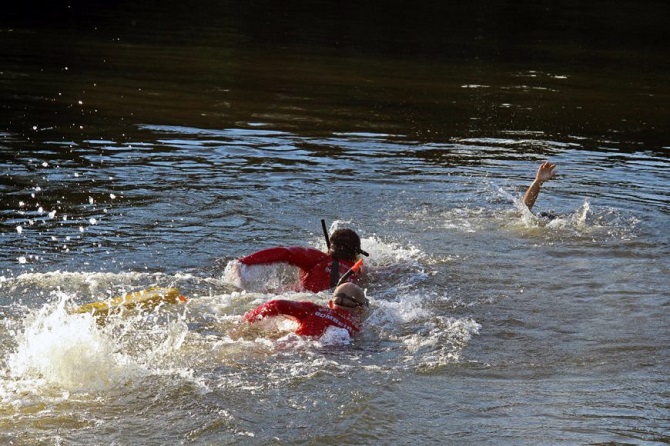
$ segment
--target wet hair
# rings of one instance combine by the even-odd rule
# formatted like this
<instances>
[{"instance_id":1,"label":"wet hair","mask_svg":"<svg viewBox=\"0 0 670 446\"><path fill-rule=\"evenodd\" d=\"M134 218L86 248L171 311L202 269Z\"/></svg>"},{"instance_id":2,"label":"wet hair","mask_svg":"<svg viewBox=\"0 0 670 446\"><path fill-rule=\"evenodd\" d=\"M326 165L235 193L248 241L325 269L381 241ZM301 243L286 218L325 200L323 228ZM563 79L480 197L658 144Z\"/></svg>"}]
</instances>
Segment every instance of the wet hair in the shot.
<instances>
[{"instance_id":1,"label":"wet hair","mask_svg":"<svg viewBox=\"0 0 670 446\"><path fill-rule=\"evenodd\" d=\"M361 247L360 238L352 229L337 229L330 235L330 248L329 252L334 258L355 261L361 252Z\"/></svg>"},{"instance_id":2,"label":"wet hair","mask_svg":"<svg viewBox=\"0 0 670 446\"><path fill-rule=\"evenodd\" d=\"M558 218L558 215L554 214L550 212L544 212L544 211L537 214L537 218L544 221L549 222Z\"/></svg>"}]
</instances>

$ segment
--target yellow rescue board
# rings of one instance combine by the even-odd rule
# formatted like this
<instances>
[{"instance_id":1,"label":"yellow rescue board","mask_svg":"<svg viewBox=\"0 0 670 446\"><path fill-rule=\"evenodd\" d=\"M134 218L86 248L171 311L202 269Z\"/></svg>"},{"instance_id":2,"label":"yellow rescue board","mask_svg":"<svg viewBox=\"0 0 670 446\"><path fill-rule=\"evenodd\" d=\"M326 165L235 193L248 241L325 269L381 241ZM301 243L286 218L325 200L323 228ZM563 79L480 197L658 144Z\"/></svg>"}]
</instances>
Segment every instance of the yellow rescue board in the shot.
<instances>
[{"instance_id":1,"label":"yellow rescue board","mask_svg":"<svg viewBox=\"0 0 670 446\"><path fill-rule=\"evenodd\" d=\"M86 304L74 309L73 313L91 313L95 316L106 316L111 313L119 312L123 309L132 309L138 307L145 309L151 309L164 302L169 303L185 302L188 299L182 296L178 288L173 288L153 287L148 289L131 293L118 297L103 301L99 301Z\"/></svg>"}]
</instances>

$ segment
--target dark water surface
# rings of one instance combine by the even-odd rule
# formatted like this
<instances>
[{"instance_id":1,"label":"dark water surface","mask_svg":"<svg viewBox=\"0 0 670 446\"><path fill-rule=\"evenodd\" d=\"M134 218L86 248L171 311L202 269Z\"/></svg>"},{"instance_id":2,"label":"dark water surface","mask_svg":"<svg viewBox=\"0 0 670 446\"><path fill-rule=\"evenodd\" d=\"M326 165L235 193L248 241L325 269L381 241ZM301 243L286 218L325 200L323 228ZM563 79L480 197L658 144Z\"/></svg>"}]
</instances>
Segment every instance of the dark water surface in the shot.
<instances>
[{"instance_id":1,"label":"dark water surface","mask_svg":"<svg viewBox=\"0 0 670 446\"><path fill-rule=\"evenodd\" d=\"M27 4L5 6L0 23L0 443L25 444L670 444L669 321L670 77L666 2L484 2L385 2L187 2L78 1L35 8ZM240 314L273 296L326 302L328 296L277 290L294 272L273 266L240 271L234 259L257 249L284 244L324 247L319 220L358 230L366 251L372 313L360 338L299 339L286 332L251 331L239 323ZM157 285L179 287L189 303L115 317L100 326L88 315L69 314L71 306ZM559 177L546 183L534 210L555 212L559 218L545 225L518 202L540 162L549 159L558 164Z\"/></svg>"}]
</instances>

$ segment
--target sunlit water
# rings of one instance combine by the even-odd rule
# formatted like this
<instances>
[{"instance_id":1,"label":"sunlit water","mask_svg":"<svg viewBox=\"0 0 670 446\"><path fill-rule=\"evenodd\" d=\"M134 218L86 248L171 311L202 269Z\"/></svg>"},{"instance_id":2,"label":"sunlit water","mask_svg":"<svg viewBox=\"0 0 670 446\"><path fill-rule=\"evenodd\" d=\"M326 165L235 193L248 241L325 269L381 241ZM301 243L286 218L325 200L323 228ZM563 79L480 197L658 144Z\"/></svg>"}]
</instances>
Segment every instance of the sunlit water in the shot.
<instances>
[{"instance_id":1,"label":"sunlit water","mask_svg":"<svg viewBox=\"0 0 670 446\"><path fill-rule=\"evenodd\" d=\"M670 175L662 98L667 97L667 74L638 76L623 71L608 80L568 64L514 66L479 62L330 54L280 42L274 51L212 43L247 35L241 30L201 35L193 48L161 41L157 29L137 27L124 44L105 39L111 31L102 25L85 39L63 32L67 45L53 45L54 64L36 60L27 43L42 40L21 28L3 28L7 65L0 85L10 101L0 112L9 123L0 135L0 443L29 444L670 444L668 323ZM353 339L334 329L318 340L293 336L291 321L272 319L251 327L240 321L246 310L275 297L327 303L328 295L291 291L297 272L285 266L242 267L235 259L259 249L283 244L325 248L320 219L331 228L352 227L362 236L371 310L362 334ZM178 287L189 300L144 311L125 311L101 322L91 315L71 312L79 305L158 285ZM533 211L558 215L550 222L535 217L519 201L541 162L548 159L558 164L558 177L545 184ZM189 59L188 69L169 57Z\"/></svg>"},{"instance_id":2,"label":"sunlit water","mask_svg":"<svg viewBox=\"0 0 670 446\"><path fill-rule=\"evenodd\" d=\"M491 435L514 442L581 442L583 438L635 441L667 441L667 233L668 161L649 155L581 151L533 138L548 147L561 175L546 185L536 207L560 215L548 225L525 210L518 200L542 157L516 159L514 140L475 140L425 144L390 135L338 135L319 139L263 129L216 130L146 125L147 140L120 145L110 142L65 150L59 146L15 158L14 166L31 166L14 175L26 182L6 199L3 238L2 313L2 401L4 438L38 443L54 436L79 442L98 441L102 435L125 445L143 437L154 442L239 443L300 442L385 442L390 436L438 442L442 437L487 442ZM366 261L372 310L362 335L354 339L333 331L314 341L292 336L290 323L273 321L253 329L240 323L242 313L273 296L327 302L327 295L282 291L296 276L289 268L240 266L234 259L245 252L284 243L325 248L318 221L322 216L334 227L355 227L371 255ZM73 306L156 285L178 287L189 299L186 304L164 305L149 313L128 312L99 325L90 314L69 314ZM629 198L631 189L649 191ZM459 158L459 165L441 160Z\"/></svg>"}]
</instances>

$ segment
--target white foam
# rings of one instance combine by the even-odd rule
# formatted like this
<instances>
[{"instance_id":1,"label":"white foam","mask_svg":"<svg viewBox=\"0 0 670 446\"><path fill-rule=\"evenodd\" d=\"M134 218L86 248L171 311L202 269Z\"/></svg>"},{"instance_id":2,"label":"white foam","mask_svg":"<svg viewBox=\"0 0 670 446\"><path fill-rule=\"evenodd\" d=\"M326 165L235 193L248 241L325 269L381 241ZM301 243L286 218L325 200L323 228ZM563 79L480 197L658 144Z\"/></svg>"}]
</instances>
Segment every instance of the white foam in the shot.
<instances>
[{"instance_id":1,"label":"white foam","mask_svg":"<svg viewBox=\"0 0 670 446\"><path fill-rule=\"evenodd\" d=\"M133 383L150 374L165 374L178 375L188 379L193 376L188 367L171 365L169 358L180 350L186 341L189 330L182 316L160 318L161 307L155 309L150 313L128 312L108 316L102 324L90 314L72 314L67 310L76 296L59 291L53 293L54 300L38 309L30 311L21 319L13 320L10 330L17 345L7 356L5 374L12 379L0 381L0 392L9 400L16 399L12 389L30 388L36 395L45 395L44 389L56 389L69 392L97 393Z\"/></svg>"},{"instance_id":2,"label":"white foam","mask_svg":"<svg viewBox=\"0 0 670 446\"><path fill-rule=\"evenodd\" d=\"M352 339L347 330L342 328L331 326L325 332L320 338L319 341L322 345L347 345L351 343Z\"/></svg>"},{"instance_id":3,"label":"white foam","mask_svg":"<svg viewBox=\"0 0 670 446\"><path fill-rule=\"evenodd\" d=\"M254 292L281 292L297 288L299 281L299 269L284 263L265 264L257 265L245 265L236 260L232 260L227 264L223 274L223 281L242 289Z\"/></svg>"},{"instance_id":4,"label":"white foam","mask_svg":"<svg viewBox=\"0 0 670 446\"><path fill-rule=\"evenodd\" d=\"M407 350L405 361L414 364L421 369L438 367L460 361L462 351L470 340L473 334L478 334L481 327L477 322L469 318L458 318L438 316L424 323L423 329L401 338Z\"/></svg>"},{"instance_id":5,"label":"white foam","mask_svg":"<svg viewBox=\"0 0 670 446\"><path fill-rule=\"evenodd\" d=\"M17 348L9 357L7 362L10 376L23 379L42 379L46 385L54 386L71 391L96 391L120 385L135 377L139 368L123 354L118 351L114 342L109 335L97 326L94 318L88 314L69 315L64 308L69 297L59 292L59 300L54 304L49 304L30 314L24 319L24 327L16 337Z\"/></svg>"}]
</instances>

